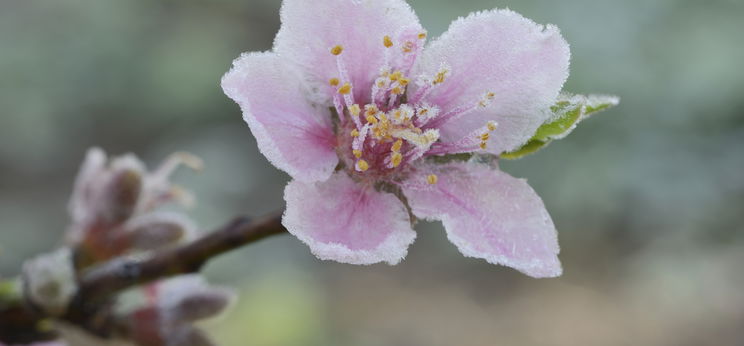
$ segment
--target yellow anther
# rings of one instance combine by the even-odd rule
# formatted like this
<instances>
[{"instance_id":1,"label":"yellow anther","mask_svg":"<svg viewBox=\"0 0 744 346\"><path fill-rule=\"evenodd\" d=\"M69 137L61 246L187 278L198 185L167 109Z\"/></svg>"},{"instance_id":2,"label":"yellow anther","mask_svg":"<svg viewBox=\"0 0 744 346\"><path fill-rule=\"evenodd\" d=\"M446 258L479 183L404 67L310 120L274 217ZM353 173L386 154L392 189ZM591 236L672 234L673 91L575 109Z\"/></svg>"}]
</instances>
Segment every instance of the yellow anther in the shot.
<instances>
[{"instance_id":1,"label":"yellow anther","mask_svg":"<svg viewBox=\"0 0 744 346\"><path fill-rule=\"evenodd\" d=\"M392 145L391 150L391 151L396 152L400 152L400 151L402 147L403 141L402 139L399 139Z\"/></svg>"},{"instance_id":2,"label":"yellow anther","mask_svg":"<svg viewBox=\"0 0 744 346\"><path fill-rule=\"evenodd\" d=\"M493 121L489 121L487 124L487 127L489 131L495 131L497 128L497 123Z\"/></svg>"},{"instance_id":3,"label":"yellow anther","mask_svg":"<svg viewBox=\"0 0 744 346\"><path fill-rule=\"evenodd\" d=\"M369 104L365 106L366 115L368 116L377 114L379 110L378 109L376 105L372 104Z\"/></svg>"},{"instance_id":4,"label":"yellow anther","mask_svg":"<svg viewBox=\"0 0 744 346\"><path fill-rule=\"evenodd\" d=\"M343 51L343 46L339 45L337 45L333 47L330 52L334 55L336 56L340 55Z\"/></svg>"},{"instance_id":5,"label":"yellow anther","mask_svg":"<svg viewBox=\"0 0 744 346\"><path fill-rule=\"evenodd\" d=\"M434 174L431 174L427 176L427 183L431 185L433 185L437 183L438 181L438 176Z\"/></svg>"},{"instance_id":6,"label":"yellow anther","mask_svg":"<svg viewBox=\"0 0 744 346\"><path fill-rule=\"evenodd\" d=\"M445 69L437 73L437 74L433 82L434 85L444 83L444 82L449 71Z\"/></svg>"},{"instance_id":7,"label":"yellow anther","mask_svg":"<svg viewBox=\"0 0 744 346\"><path fill-rule=\"evenodd\" d=\"M382 132L380 128L378 127L374 127L372 130L372 134L374 138L378 139L382 138Z\"/></svg>"},{"instance_id":8,"label":"yellow anther","mask_svg":"<svg viewBox=\"0 0 744 346\"><path fill-rule=\"evenodd\" d=\"M389 122L387 116L384 112L380 112L379 117L379 119L383 124L387 124Z\"/></svg>"},{"instance_id":9,"label":"yellow anther","mask_svg":"<svg viewBox=\"0 0 744 346\"><path fill-rule=\"evenodd\" d=\"M353 155L357 158L361 158L362 154L362 151L360 150L353 150Z\"/></svg>"},{"instance_id":10,"label":"yellow anther","mask_svg":"<svg viewBox=\"0 0 744 346\"><path fill-rule=\"evenodd\" d=\"M439 138L439 132L436 130L427 130L424 134L424 138L430 143L432 143L438 140Z\"/></svg>"},{"instance_id":11,"label":"yellow anther","mask_svg":"<svg viewBox=\"0 0 744 346\"><path fill-rule=\"evenodd\" d=\"M427 37L427 33L423 32L418 34L418 38L423 40L424 39Z\"/></svg>"},{"instance_id":12,"label":"yellow anther","mask_svg":"<svg viewBox=\"0 0 744 346\"><path fill-rule=\"evenodd\" d=\"M367 115L366 118L367 122L374 125L378 123L378 119L372 115Z\"/></svg>"},{"instance_id":13,"label":"yellow anther","mask_svg":"<svg viewBox=\"0 0 744 346\"><path fill-rule=\"evenodd\" d=\"M425 116L429 111L429 109L427 108L421 108L420 110L419 108L418 115L421 116Z\"/></svg>"},{"instance_id":14,"label":"yellow anther","mask_svg":"<svg viewBox=\"0 0 744 346\"><path fill-rule=\"evenodd\" d=\"M329 83L330 85L335 87L339 85L340 84L340 80L337 78L331 78L329 81Z\"/></svg>"},{"instance_id":15,"label":"yellow anther","mask_svg":"<svg viewBox=\"0 0 744 346\"><path fill-rule=\"evenodd\" d=\"M399 95L403 93L403 89L401 87L397 86L391 90L391 92L392 94Z\"/></svg>"},{"instance_id":16,"label":"yellow anther","mask_svg":"<svg viewBox=\"0 0 744 346\"><path fill-rule=\"evenodd\" d=\"M368 170L369 169L369 165L368 162L362 159L361 159L357 161L356 165L358 170L359 170L363 172Z\"/></svg>"},{"instance_id":17,"label":"yellow anther","mask_svg":"<svg viewBox=\"0 0 744 346\"><path fill-rule=\"evenodd\" d=\"M383 43L385 47L389 48L393 46L393 43L390 37L386 35L383 39Z\"/></svg>"},{"instance_id":18,"label":"yellow anther","mask_svg":"<svg viewBox=\"0 0 744 346\"><path fill-rule=\"evenodd\" d=\"M346 83L338 89L338 93L344 95L348 94L350 93L352 88L351 84L347 83Z\"/></svg>"},{"instance_id":19,"label":"yellow anther","mask_svg":"<svg viewBox=\"0 0 744 346\"><path fill-rule=\"evenodd\" d=\"M482 141L487 141L490 137L490 133L486 132L488 133L485 133L479 136L479 137L481 140Z\"/></svg>"},{"instance_id":20,"label":"yellow anther","mask_svg":"<svg viewBox=\"0 0 744 346\"><path fill-rule=\"evenodd\" d=\"M397 167L401 164L402 160L403 157L401 153L398 152L394 152L391 157L391 163L393 167Z\"/></svg>"},{"instance_id":21,"label":"yellow anther","mask_svg":"<svg viewBox=\"0 0 744 346\"><path fill-rule=\"evenodd\" d=\"M352 104L349 108L349 112L353 115L358 117L361 111L361 110L358 104ZM358 131L357 134L358 136ZM354 131L356 131L355 129Z\"/></svg>"},{"instance_id":22,"label":"yellow anther","mask_svg":"<svg viewBox=\"0 0 744 346\"><path fill-rule=\"evenodd\" d=\"M379 80L377 83L377 87L380 88L384 88L385 86L385 81L383 80Z\"/></svg>"},{"instance_id":23,"label":"yellow anther","mask_svg":"<svg viewBox=\"0 0 744 346\"><path fill-rule=\"evenodd\" d=\"M360 134L358 130L357 129L353 129L350 134L352 138L353 137L359 137Z\"/></svg>"},{"instance_id":24,"label":"yellow anther","mask_svg":"<svg viewBox=\"0 0 744 346\"><path fill-rule=\"evenodd\" d=\"M481 142L480 144L480 148L484 150L487 148L487 142Z\"/></svg>"},{"instance_id":25,"label":"yellow anther","mask_svg":"<svg viewBox=\"0 0 744 346\"><path fill-rule=\"evenodd\" d=\"M395 73L390 74L389 79L392 81L396 81L403 77L403 76L402 72L398 71L394 72Z\"/></svg>"},{"instance_id":26,"label":"yellow anther","mask_svg":"<svg viewBox=\"0 0 744 346\"><path fill-rule=\"evenodd\" d=\"M398 81L398 83L402 86L406 86L410 83L410 79L406 78L400 78Z\"/></svg>"},{"instance_id":27,"label":"yellow anther","mask_svg":"<svg viewBox=\"0 0 744 346\"><path fill-rule=\"evenodd\" d=\"M495 97L495 93L491 92L489 92L486 94L486 98L490 100L491 100Z\"/></svg>"},{"instance_id":28,"label":"yellow anther","mask_svg":"<svg viewBox=\"0 0 744 346\"><path fill-rule=\"evenodd\" d=\"M414 43L410 41L407 41L404 45L402 49L404 53L408 53L412 52L414 47Z\"/></svg>"}]
</instances>

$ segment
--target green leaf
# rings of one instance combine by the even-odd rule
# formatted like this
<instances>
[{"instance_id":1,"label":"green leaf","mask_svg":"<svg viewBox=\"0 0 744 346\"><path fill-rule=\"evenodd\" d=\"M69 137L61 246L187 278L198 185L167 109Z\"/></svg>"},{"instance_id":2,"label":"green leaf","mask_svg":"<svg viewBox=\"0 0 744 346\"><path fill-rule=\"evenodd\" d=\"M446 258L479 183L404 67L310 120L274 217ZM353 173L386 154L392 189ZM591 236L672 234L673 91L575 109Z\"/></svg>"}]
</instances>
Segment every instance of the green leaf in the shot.
<instances>
[{"instance_id":1,"label":"green leaf","mask_svg":"<svg viewBox=\"0 0 744 346\"><path fill-rule=\"evenodd\" d=\"M541 149L550 142L545 142L537 139L533 139L529 141L519 149L515 151L501 154L500 158L511 160L517 159L522 157L533 153Z\"/></svg>"},{"instance_id":2,"label":"green leaf","mask_svg":"<svg viewBox=\"0 0 744 346\"><path fill-rule=\"evenodd\" d=\"M526 155L531 154L543 148L549 144L554 140L564 138L574 130L579 122L598 112L608 109L615 106L619 103L619 98L614 96L594 95L575 95L564 93L559 96L557 103L549 108L553 114L548 121L538 128L533 136L527 143L517 150L507 153L502 153L499 157L512 160L520 158Z\"/></svg>"}]
</instances>

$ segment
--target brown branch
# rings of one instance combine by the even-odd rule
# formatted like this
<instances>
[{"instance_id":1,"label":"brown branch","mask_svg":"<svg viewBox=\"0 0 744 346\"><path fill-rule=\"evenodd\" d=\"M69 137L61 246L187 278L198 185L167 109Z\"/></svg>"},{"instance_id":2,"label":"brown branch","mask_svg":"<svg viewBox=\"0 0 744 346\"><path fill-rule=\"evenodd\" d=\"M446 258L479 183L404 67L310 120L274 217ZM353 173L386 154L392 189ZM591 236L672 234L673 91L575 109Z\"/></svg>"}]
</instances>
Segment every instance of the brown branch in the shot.
<instances>
[{"instance_id":1,"label":"brown branch","mask_svg":"<svg viewBox=\"0 0 744 346\"><path fill-rule=\"evenodd\" d=\"M219 255L270 236L287 232L281 223L281 213L276 213L254 220L244 217L239 217L222 227L186 245L158 252L154 256L144 259L119 259L89 270L80 277L78 291L71 303L64 319L102 337L109 337L116 332L116 324L112 321L110 311L101 311L100 306L106 306L105 302L115 294L128 288L172 276L198 272L207 261Z\"/></svg>"},{"instance_id":2,"label":"brown branch","mask_svg":"<svg viewBox=\"0 0 744 346\"><path fill-rule=\"evenodd\" d=\"M281 223L281 214L277 213L254 220L243 217L239 217L217 230L212 232L193 242L182 246L156 253L153 257L144 260L132 259L116 260L106 265L92 269L81 277L77 297L89 301L95 301L106 298L113 294L130 287L150 282L159 279L177 275L198 272L207 261L216 256L273 235L287 232Z\"/></svg>"}]
</instances>

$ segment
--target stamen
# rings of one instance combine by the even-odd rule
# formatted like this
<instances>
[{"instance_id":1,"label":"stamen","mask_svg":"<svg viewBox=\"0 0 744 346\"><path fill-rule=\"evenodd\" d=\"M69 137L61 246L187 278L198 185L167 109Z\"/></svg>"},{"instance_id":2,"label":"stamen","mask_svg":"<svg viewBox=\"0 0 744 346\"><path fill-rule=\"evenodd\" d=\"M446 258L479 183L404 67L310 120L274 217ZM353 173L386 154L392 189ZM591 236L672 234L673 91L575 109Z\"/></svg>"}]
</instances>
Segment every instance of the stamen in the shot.
<instances>
[{"instance_id":1,"label":"stamen","mask_svg":"<svg viewBox=\"0 0 744 346\"><path fill-rule=\"evenodd\" d=\"M427 176L427 183L431 185L433 185L437 183L438 181L438 176L434 174L431 174Z\"/></svg>"},{"instance_id":2,"label":"stamen","mask_svg":"<svg viewBox=\"0 0 744 346\"><path fill-rule=\"evenodd\" d=\"M491 103L491 101L495 98L495 94L492 92L487 92L482 99L472 106L463 105L455 108L446 113L429 124L428 123L428 127L434 127L438 128L450 121L460 118L465 115L473 112L481 108L488 107Z\"/></svg>"},{"instance_id":3,"label":"stamen","mask_svg":"<svg viewBox=\"0 0 744 346\"><path fill-rule=\"evenodd\" d=\"M372 104L367 104L365 107L365 111L367 116L373 116L378 113L379 110L376 105Z\"/></svg>"},{"instance_id":4,"label":"stamen","mask_svg":"<svg viewBox=\"0 0 744 346\"><path fill-rule=\"evenodd\" d=\"M354 104L350 107L349 106L349 111L354 117L359 116L361 110L358 104Z\"/></svg>"},{"instance_id":5,"label":"stamen","mask_svg":"<svg viewBox=\"0 0 744 346\"><path fill-rule=\"evenodd\" d=\"M439 139L439 129L431 129L427 130L421 133L421 129L415 128L413 129L408 129L396 131L393 135L400 138L404 139L410 143L421 149L427 149L435 142Z\"/></svg>"},{"instance_id":6,"label":"stamen","mask_svg":"<svg viewBox=\"0 0 744 346\"><path fill-rule=\"evenodd\" d=\"M434 106L431 106L427 104L424 104L417 107L417 120L415 125L418 127L421 127L425 125L430 121L438 116L440 111L438 107Z\"/></svg>"},{"instance_id":7,"label":"stamen","mask_svg":"<svg viewBox=\"0 0 744 346\"><path fill-rule=\"evenodd\" d=\"M496 131L498 124L494 121L489 121L486 125L472 132L468 135L454 142L442 143L435 143L425 155L434 155L451 154L466 153L476 151L479 149L486 150L488 141L491 137L491 132Z\"/></svg>"},{"instance_id":8,"label":"stamen","mask_svg":"<svg viewBox=\"0 0 744 346\"><path fill-rule=\"evenodd\" d=\"M420 86L418 90L413 96L409 97L409 102L414 104L418 103L429 94L434 87L443 83L444 83L447 78L451 72L447 64L442 63L439 70L433 77L427 76L420 76L417 81L417 84Z\"/></svg>"},{"instance_id":9,"label":"stamen","mask_svg":"<svg viewBox=\"0 0 744 346\"><path fill-rule=\"evenodd\" d=\"M350 82L349 74L343 61L341 54L344 49L342 45L337 45L331 49L331 54L336 56L336 63L339 74L339 83L344 83L340 89L338 90L339 94L343 95L344 103L347 108L354 104L354 96L351 92L352 88ZM354 121L359 129L360 124L357 120Z\"/></svg>"},{"instance_id":10,"label":"stamen","mask_svg":"<svg viewBox=\"0 0 744 346\"><path fill-rule=\"evenodd\" d=\"M386 35L383 39L383 43L386 48L389 48L393 46L393 43L390 37Z\"/></svg>"},{"instance_id":11,"label":"stamen","mask_svg":"<svg viewBox=\"0 0 744 346\"><path fill-rule=\"evenodd\" d=\"M361 150L353 150L353 155L357 158L361 158L363 153L362 152Z\"/></svg>"},{"instance_id":12,"label":"stamen","mask_svg":"<svg viewBox=\"0 0 744 346\"><path fill-rule=\"evenodd\" d=\"M340 80L337 78L332 78L329 80L329 84L332 86L336 87L340 84Z\"/></svg>"},{"instance_id":13,"label":"stamen","mask_svg":"<svg viewBox=\"0 0 744 346\"><path fill-rule=\"evenodd\" d=\"M422 40L426 38L427 37L427 33L423 32L418 34L418 38Z\"/></svg>"},{"instance_id":14,"label":"stamen","mask_svg":"<svg viewBox=\"0 0 744 346\"><path fill-rule=\"evenodd\" d=\"M392 145L391 150L391 151L396 152L400 152L400 151L402 147L403 141L402 139L399 139Z\"/></svg>"},{"instance_id":15,"label":"stamen","mask_svg":"<svg viewBox=\"0 0 744 346\"><path fill-rule=\"evenodd\" d=\"M338 93L343 95L347 95L350 94L352 87L350 83L346 83L338 89Z\"/></svg>"},{"instance_id":16,"label":"stamen","mask_svg":"<svg viewBox=\"0 0 744 346\"><path fill-rule=\"evenodd\" d=\"M484 108L488 106L495 97L495 93L491 92L487 92L478 104L480 107Z\"/></svg>"},{"instance_id":17,"label":"stamen","mask_svg":"<svg viewBox=\"0 0 744 346\"><path fill-rule=\"evenodd\" d=\"M407 41L404 45L402 49L403 52L406 53L410 53L412 52L414 47L415 47L413 42L409 41Z\"/></svg>"},{"instance_id":18,"label":"stamen","mask_svg":"<svg viewBox=\"0 0 744 346\"><path fill-rule=\"evenodd\" d=\"M398 167L401 163L403 158L402 154L398 152L394 152L391 156L391 164L392 168Z\"/></svg>"},{"instance_id":19,"label":"stamen","mask_svg":"<svg viewBox=\"0 0 744 346\"><path fill-rule=\"evenodd\" d=\"M357 129L353 129L350 134L352 138L353 137L359 137L360 134L358 130Z\"/></svg>"},{"instance_id":20,"label":"stamen","mask_svg":"<svg viewBox=\"0 0 744 346\"><path fill-rule=\"evenodd\" d=\"M433 81L432 82L433 85L441 84L444 83L444 82L447 77L449 73L449 70L447 69L441 69L436 75Z\"/></svg>"},{"instance_id":21,"label":"stamen","mask_svg":"<svg viewBox=\"0 0 744 346\"><path fill-rule=\"evenodd\" d=\"M368 162L362 159L361 159L356 162L356 170L359 171L364 172L368 170L369 169L369 165Z\"/></svg>"}]
</instances>

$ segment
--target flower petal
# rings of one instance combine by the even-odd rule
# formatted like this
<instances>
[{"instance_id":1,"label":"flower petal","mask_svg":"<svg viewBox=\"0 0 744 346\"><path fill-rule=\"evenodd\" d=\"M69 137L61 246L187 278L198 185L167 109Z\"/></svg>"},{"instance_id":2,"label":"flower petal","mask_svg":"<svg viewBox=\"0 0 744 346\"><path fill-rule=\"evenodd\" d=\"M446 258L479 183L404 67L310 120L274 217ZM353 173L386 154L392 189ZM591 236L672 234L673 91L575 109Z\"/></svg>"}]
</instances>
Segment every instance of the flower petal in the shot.
<instances>
[{"instance_id":1,"label":"flower petal","mask_svg":"<svg viewBox=\"0 0 744 346\"><path fill-rule=\"evenodd\" d=\"M348 71L357 103L367 102L370 98L371 86L384 62L384 50L383 39L386 35L394 36L404 27L420 26L418 19L408 4L402 0L284 0L281 12L282 25L275 41L275 51L284 57L298 64L307 75L318 86L320 97L328 101L333 90L328 85L328 79L340 77L335 57L330 52L331 48L340 45L344 48L341 57Z\"/></svg>"},{"instance_id":2,"label":"flower petal","mask_svg":"<svg viewBox=\"0 0 744 346\"><path fill-rule=\"evenodd\" d=\"M427 97L429 101L442 107L444 112L462 106L475 106L489 91L495 94L487 108L480 108L456 120L450 121L441 128L444 141L456 141L483 125L489 120L495 120L499 125L488 144L488 151L497 154L515 149L528 140L549 115L546 111L553 103L567 78L570 55L569 47L555 26L541 26L510 10L493 10L473 14L453 22L447 32L425 49L417 73L423 76L434 76L443 64L452 72L443 83L434 87Z\"/></svg>"},{"instance_id":3,"label":"flower petal","mask_svg":"<svg viewBox=\"0 0 744 346\"><path fill-rule=\"evenodd\" d=\"M74 223L81 224L85 223L90 215L90 209L95 202L94 200L96 196L95 186L100 183L105 174L107 159L105 152L101 148L93 147L88 150L84 161L76 178L71 198L68 205L68 209L71 217Z\"/></svg>"},{"instance_id":4,"label":"flower petal","mask_svg":"<svg viewBox=\"0 0 744 346\"><path fill-rule=\"evenodd\" d=\"M242 56L234 61L233 68L222 78L222 87L225 93L239 104L243 111L244 119L248 124L257 140L260 151L277 167L285 171L295 179L306 182L324 180L330 176L339 161L334 149L335 140L328 110L315 107L305 98L300 79L275 53L250 53Z\"/></svg>"},{"instance_id":5,"label":"flower petal","mask_svg":"<svg viewBox=\"0 0 744 346\"><path fill-rule=\"evenodd\" d=\"M321 259L353 264L370 264L384 261L392 265L401 261L407 253L407 249L416 237L416 233L412 230L408 211L400 200L392 194L377 191L372 187L356 183L346 173L337 172L328 181L308 184L297 181L290 182L285 189L285 198L287 205L282 223L291 233L310 246L312 252Z\"/></svg>"},{"instance_id":6,"label":"flower petal","mask_svg":"<svg viewBox=\"0 0 744 346\"><path fill-rule=\"evenodd\" d=\"M485 259L490 263L508 266L534 277L558 277L562 271L558 257L559 249L555 227L541 200L523 179L516 179L507 174L487 166L473 163L453 163L443 166L427 165L420 167L423 174L411 179L403 189L415 216L423 218L442 221L450 241L455 244L465 256ZM427 175L433 173L439 176L435 185L426 184Z\"/></svg>"}]
</instances>

